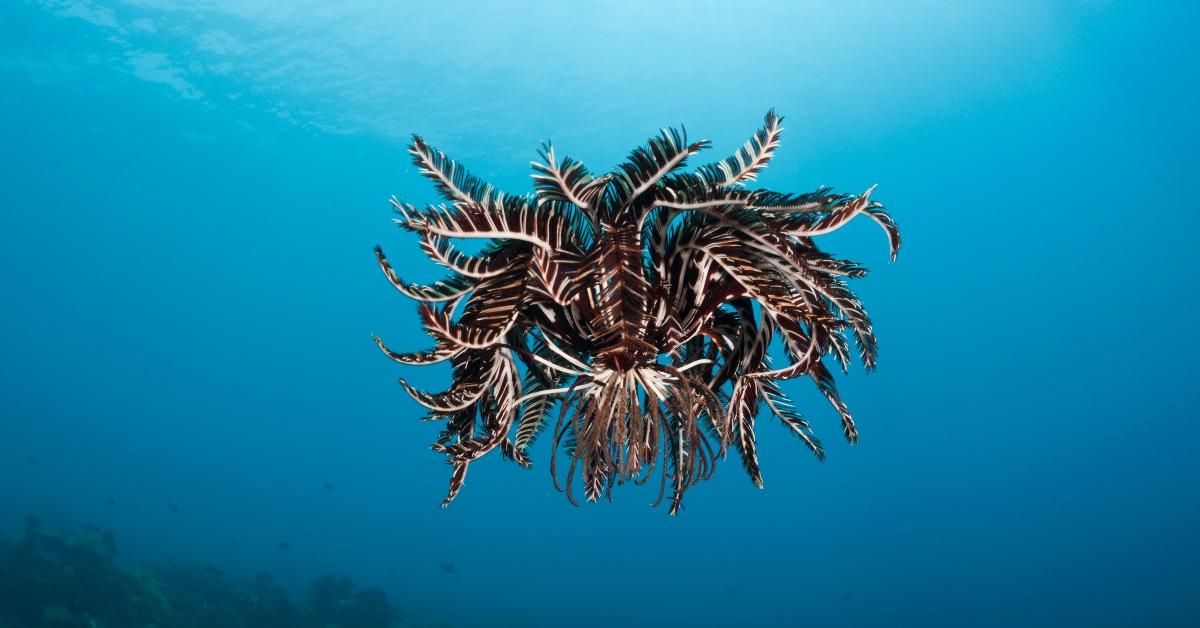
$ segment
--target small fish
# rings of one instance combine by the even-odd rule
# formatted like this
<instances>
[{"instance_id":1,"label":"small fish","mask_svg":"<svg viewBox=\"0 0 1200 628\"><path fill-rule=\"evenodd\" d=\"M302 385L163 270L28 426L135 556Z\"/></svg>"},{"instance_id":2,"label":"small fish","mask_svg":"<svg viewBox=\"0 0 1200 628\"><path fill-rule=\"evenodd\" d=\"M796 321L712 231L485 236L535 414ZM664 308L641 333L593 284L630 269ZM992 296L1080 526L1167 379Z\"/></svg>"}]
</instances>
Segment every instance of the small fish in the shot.
<instances>
[{"instance_id":1,"label":"small fish","mask_svg":"<svg viewBox=\"0 0 1200 628\"><path fill-rule=\"evenodd\" d=\"M291 548L290 543L286 542L280 542L278 545L279 548L283 550L287 550Z\"/></svg>"},{"instance_id":2,"label":"small fish","mask_svg":"<svg viewBox=\"0 0 1200 628\"><path fill-rule=\"evenodd\" d=\"M335 488L331 482L326 481L324 484L324 490L327 491L331 491Z\"/></svg>"},{"instance_id":3,"label":"small fish","mask_svg":"<svg viewBox=\"0 0 1200 628\"><path fill-rule=\"evenodd\" d=\"M215 577L219 577L223 576L223 571L218 568L214 566L206 566L204 569L206 573Z\"/></svg>"},{"instance_id":4,"label":"small fish","mask_svg":"<svg viewBox=\"0 0 1200 628\"><path fill-rule=\"evenodd\" d=\"M116 503L116 501L115 497L111 496L110 495L107 499L107 503L109 507L115 507Z\"/></svg>"},{"instance_id":5,"label":"small fish","mask_svg":"<svg viewBox=\"0 0 1200 628\"><path fill-rule=\"evenodd\" d=\"M842 597L842 601L843 603L847 603L851 600L853 593L851 592L845 592Z\"/></svg>"},{"instance_id":6,"label":"small fish","mask_svg":"<svg viewBox=\"0 0 1200 628\"><path fill-rule=\"evenodd\" d=\"M172 502L171 502L167 505L171 512L175 513L179 513L180 508L176 503Z\"/></svg>"},{"instance_id":7,"label":"small fish","mask_svg":"<svg viewBox=\"0 0 1200 628\"><path fill-rule=\"evenodd\" d=\"M38 465L39 463L39 459L35 456L30 456L27 460L29 464L34 465Z\"/></svg>"},{"instance_id":8,"label":"small fish","mask_svg":"<svg viewBox=\"0 0 1200 628\"><path fill-rule=\"evenodd\" d=\"M455 564L450 562L439 562L438 565L445 573L453 575L458 573Z\"/></svg>"}]
</instances>

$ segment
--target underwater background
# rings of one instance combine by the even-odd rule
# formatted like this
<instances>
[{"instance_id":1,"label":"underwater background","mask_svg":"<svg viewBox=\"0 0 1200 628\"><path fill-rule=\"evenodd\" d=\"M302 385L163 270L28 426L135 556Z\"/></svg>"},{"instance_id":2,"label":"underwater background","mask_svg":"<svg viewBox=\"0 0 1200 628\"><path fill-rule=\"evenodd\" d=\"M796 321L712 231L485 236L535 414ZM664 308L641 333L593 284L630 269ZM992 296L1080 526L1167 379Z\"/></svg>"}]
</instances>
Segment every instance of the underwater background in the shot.
<instances>
[{"instance_id":1,"label":"underwater background","mask_svg":"<svg viewBox=\"0 0 1200 628\"><path fill-rule=\"evenodd\" d=\"M0 18L0 626L148 625L114 597L156 589L158 625L341 625L467 626L763 625L768 626L1200 626L1196 288L1196 5L1170 2L349 2L40 0L3 3ZM865 220L823 240L825 247L872 267L872 277L854 283L881 337L879 370L840 379L863 436L853 449L840 439L837 416L807 384L786 383L829 450L820 464L780 425L764 421L758 437L766 490L756 490L733 457L689 493L679 517L648 507L656 488L624 486L607 502L574 508L549 483L547 438L535 447L531 471L491 456L478 461L456 503L440 511L450 468L428 449L438 430L395 382L401 374L422 389L444 389L447 370L397 366L378 353L371 332L406 352L429 346L411 303L386 284L370 248L379 242L409 278L426 281L439 275L410 238L391 225L390 194L418 203L436 200L404 150L413 131L504 190L523 193L541 139L603 172L665 125L714 141L707 159L734 152L773 106L785 118L782 145L760 184L800 193L824 184L855 194L875 184L906 239L897 263L888 264L883 234ZM292 599L293 614L268 615L269 600Z\"/></svg>"}]
</instances>

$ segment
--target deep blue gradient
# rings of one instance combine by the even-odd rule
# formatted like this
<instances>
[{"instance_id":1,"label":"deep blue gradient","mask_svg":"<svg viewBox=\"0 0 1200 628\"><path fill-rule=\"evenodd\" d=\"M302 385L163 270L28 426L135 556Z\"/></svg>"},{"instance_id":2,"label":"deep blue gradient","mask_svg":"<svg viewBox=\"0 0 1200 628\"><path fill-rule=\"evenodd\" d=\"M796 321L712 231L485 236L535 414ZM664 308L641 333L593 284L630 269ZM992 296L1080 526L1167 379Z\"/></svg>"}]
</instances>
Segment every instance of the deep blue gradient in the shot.
<instances>
[{"instance_id":1,"label":"deep blue gradient","mask_svg":"<svg viewBox=\"0 0 1200 628\"><path fill-rule=\"evenodd\" d=\"M850 626L1200 626L1200 494L1197 438L1195 238L1200 216L1191 186L1197 171L1196 9L1137 2L863 2L851 8L780 3L499 2L365 3L343 8L276 9L277 1L6 3L0 10L0 289L0 533L15 534L26 512L60 526L91 522L115 529L126 561L156 556L209 560L234 574L270 570L291 587L330 570L385 589L414 624L441 618L457 626L769 625ZM417 132L501 188L522 193L540 139L603 172L663 126L685 124L691 136L713 140L712 159L737 149L771 106L786 117L783 145L759 182L775 189L806 191L824 183L854 193L875 183L906 237L898 262L888 265L883 234L866 221L826 239L827 248L873 267L857 285L882 339L879 371L842 378L843 394L861 423L862 443L846 447L833 412L802 381L788 384L830 451L820 465L780 425L764 420L758 436L766 490L756 490L733 457L690 493L678 518L648 507L655 490L624 486L612 502L573 508L551 487L544 441L529 472L493 455L475 464L457 502L439 511L450 469L427 448L437 433L394 380L438 390L448 381L441 367L404 368L380 356L368 334L379 333L400 351L427 347L412 304L385 283L370 252L377 241L414 281L437 276L410 238L390 224L389 194L422 204L436 198L404 153L408 133Z\"/></svg>"}]
</instances>

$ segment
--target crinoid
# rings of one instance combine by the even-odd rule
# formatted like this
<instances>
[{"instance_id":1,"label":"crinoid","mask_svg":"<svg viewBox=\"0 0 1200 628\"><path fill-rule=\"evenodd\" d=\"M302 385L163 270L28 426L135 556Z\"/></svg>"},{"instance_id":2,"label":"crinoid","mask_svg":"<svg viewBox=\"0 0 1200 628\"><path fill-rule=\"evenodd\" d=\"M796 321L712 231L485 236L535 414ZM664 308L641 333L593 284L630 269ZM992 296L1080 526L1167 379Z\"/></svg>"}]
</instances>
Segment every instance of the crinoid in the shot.
<instances>
[{"instance_id":1,"label":"crinoid","mask_svg":"<svg viewBox=\"0 0 1200 628\"><path fill-rule=\"evenodd\" d=\"M824 359L829 356L845 371L851 355L850 335L867 370L875 366L877 344L868 315L845 281L867 274L861 265L823 253L813 241L861 215L883 227L894 259L900 243L897 225L869 194L842 195L825 188L799 195L746 187L767 164L779 144L781 118L769 112L762 127L735 155L685 173L685 161L709 142L689 143L681 130L665 129L609 174L593 177L579 161L557 155L546 143L533 167L534 193L519 197L497 191L415 136L410 151L420 172L432 180L447 203L420 209L393 198L398 225L417 234L424 253L453 272L431 286L403 282L377 246L378 262L395 289L420 302L419 315L435 346L419 353L398 354L375 339L388 357L405 365L451 361L454 382L447 391L431 395L400 382L412 397L446 425L433 449L447 456L454 470L443 508L460 492L469 464L492 449L528 468L530 444L551 424L554 447L549 466L557 487L562 474L570 502L577 474L586 500L594 501L622 482L661 478L657 505L671 486L670 514L678 512L685 489L712 475L716 461L734 447L755 484L763 486L756 453L755 421L761 406L774 415L820 459L824 450L777 382L808 376L840 415L844 436L854 444L858 432ZM767 348L778 333L791 364L773 369ZM472 255L454 246L462 237L486 240L481 253ZM564 475L556 463L560 446L570 463Z\"/></svg>"}]
</instances>

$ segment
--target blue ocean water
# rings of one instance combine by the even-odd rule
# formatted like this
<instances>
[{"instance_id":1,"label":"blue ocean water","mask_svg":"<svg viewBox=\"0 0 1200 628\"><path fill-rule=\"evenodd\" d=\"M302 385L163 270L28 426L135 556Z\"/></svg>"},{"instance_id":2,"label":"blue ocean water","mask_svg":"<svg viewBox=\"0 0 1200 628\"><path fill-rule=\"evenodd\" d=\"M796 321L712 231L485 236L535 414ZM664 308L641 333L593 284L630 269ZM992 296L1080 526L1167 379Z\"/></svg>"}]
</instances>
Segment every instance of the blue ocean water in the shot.
<instances>
[{"instance_id":1,"label":"blue ocean water","mask_svg":"<svg viewBox=\"0 0 1200 628\"><path fill-rule=\"evenodd\" d=\"M409 626L728 625L794 626L1200 626L1200 486L1198 482L1194 238L1200 219L1190 186L1197 170L1196 7L1180 2L600 2L282 3L259 0L37 0L0 7L0 208L0 536L18 538L26 513L61 529L90 523L114 531L124 563L155 559L208 561L232 579L266 571L295 592L324 572L383 589ZM856 223L825 241L831 250L870 265L873 275L856 283L882 339L879 370L842 378L843 394L858 418L863 440L852 449L840 440L837 417L807 385L789 384L830 452L819 464L779 425L766 421L758 435L766 489L756 490L732 457L689 494L679 517L648 507L655 490L624 486L610 502L574 508L551 487L544 441L529 472L492 455L475 464L456 503L439 510L450 469L427 448L438 432L394 381L401 375L432 391L445 387L446 369L401 367L381 356L368 335L377 332L402 351L427 347L412 305L385 283L370 248L379 242L413 280L437 276L411 239L394 228L386 198L436 199L405 153L409 132L425 138L504 190L523 192L541 139L603 172L663 126L685 124L691 136L712 139L714 159L736 150L772 107L785 116L783 145L759 182L772 188L804 192L823 184L856 193L873 184L901 226L906 244L893 265L876 226Z\"/></svg>"}]
</instances>

